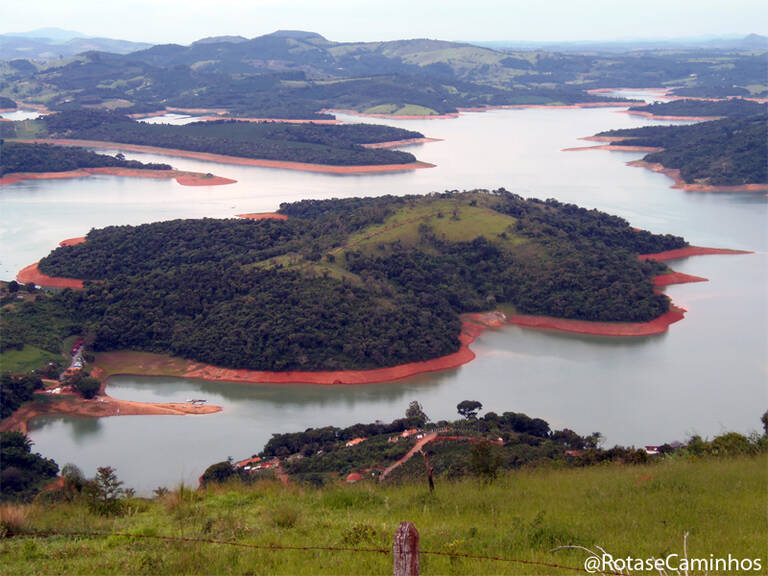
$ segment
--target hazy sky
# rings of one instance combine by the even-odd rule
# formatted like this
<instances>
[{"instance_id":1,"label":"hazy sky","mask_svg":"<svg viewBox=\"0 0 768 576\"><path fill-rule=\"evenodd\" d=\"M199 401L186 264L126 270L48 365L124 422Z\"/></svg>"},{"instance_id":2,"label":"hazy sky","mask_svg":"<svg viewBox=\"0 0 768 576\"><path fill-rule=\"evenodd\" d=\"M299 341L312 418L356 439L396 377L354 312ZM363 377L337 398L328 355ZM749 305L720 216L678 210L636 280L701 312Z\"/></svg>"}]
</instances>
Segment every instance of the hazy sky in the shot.
<instances>
[{"instance_id":1,"label":"hazy sky","mask_svg":"<svg viewBox=\"0 0 768 576\"><path fill-rule=\"evenodd\" d=\"M158 43L174 42L185 44L206 36L230 34L253 37L280 29L312 30L338 41L398 39L420 37L462 40L565 41L707 36L731 34L768 33L768 2L763 0L649 0L630 2L620 0L349 0L0 0L0 32L20 32L43 27L57 27L78 31L88 35Z\"/></svg>"}]
</instances>

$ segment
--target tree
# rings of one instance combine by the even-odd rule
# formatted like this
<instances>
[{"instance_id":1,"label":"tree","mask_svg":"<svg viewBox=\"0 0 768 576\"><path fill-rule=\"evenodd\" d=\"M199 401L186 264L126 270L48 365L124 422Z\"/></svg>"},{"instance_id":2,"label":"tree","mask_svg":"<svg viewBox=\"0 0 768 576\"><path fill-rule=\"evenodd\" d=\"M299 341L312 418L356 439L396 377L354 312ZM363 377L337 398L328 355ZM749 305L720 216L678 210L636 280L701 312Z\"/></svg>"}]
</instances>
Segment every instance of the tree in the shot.
<instances>
[{"instance_id":1,"label":"tree","mask_svg":"<svg viewBox=\"0 0 768 576\"><path fill-rule=\"evenodd\" d=\"M16 293L19 289L19 284L14 279L7 284L7 289L9 293Z\"/></svg>"},{"instance_id":2,"label":"tree","mask_svg":"<svg viewBox=\"0 0 768 576\"><path fill-rule=\"evenodd\" d=\"M471 452L471 468L474 474L483 478L488 482L492 481L497 477L499 469L501 465L501 459L497 452L492 449L491 445L487 442L483 442L473 445Z\"/></svg>"},{"instance_id":3,"label":"tree","mask_svg":"<svg viewBox=\"0 0 768 576\"><path fill-rule=\"evenodd\" d=\"M468 420L473 420L476 418L478 410L482 409L482 403L475 401L469 400L465 400L457 404L457 410L459 414L463 417Z\"/></svg>"},{"instance_id":4,"label":"tree","mask_svg":"<svg viewBox=\"0 0 768 576\"><path fill-rule=\"evenodd\" d=\"M99 392L101 385L99 380L91 377L83 376L75 380L72 385L74 389L80 393L84 398L89 399L94 397Z\"/></svg>"},{"instance_id":5,"label":"tree","mask_svg":"<svg viewBox=\"0 0 768 576\"><path fill-rule=\"evenodd\" d=\"M217 463L210 466L205 470L201 478L201 482L204 487L211 483L216 484L225 482L234 476L237 476L237 471L230 457L228 460Z\"/></svg>"},{"instance_id":6,"label":"tree","mask_svg":"<svg viewBox=\"0 0 768 576\"><path fill-rule=\"evenodd\" d=\"M123 482L118 479L115 469L110 466L97 468L97 474L94 480L95 495L97 502L97 509L104 514L109 514L119 511L120 505L120 499L124 492L122 487Z\"/></svg>"},{"instance_id":7,"label":"tree","mask_svg":"<svg viewBox=\"0 0 768 576\"><path fill-rule=\"evenodd\" d=\"M768 409L762 416L761 420L763 425L765 435L768 436Z\"/></svg>"},{"instance_id":8,"label":"tree","mask_svg":"<svg viewBox=\"0 0 768 576\"><path fill-rule=\"evenodd\" d=\"M429 421L429 417L427 416L419 402L414 400L415 401L411 401L405 413L405 418L412 420L418 420L420 426L424 426L425 423Z\"/></svg>"},{"instance_id":9,"label":"tree","mask_svg":"<svg viewBox=\"0 0 768 576\"><path fill-rule=\"evenodd\" d=\"M86 483L86 481L82 472L75 464L67 463L62 467L60 475L64 480L64 495L68 500L72 500L76 493L81 493Z\"/></svg>"}]
</instances>

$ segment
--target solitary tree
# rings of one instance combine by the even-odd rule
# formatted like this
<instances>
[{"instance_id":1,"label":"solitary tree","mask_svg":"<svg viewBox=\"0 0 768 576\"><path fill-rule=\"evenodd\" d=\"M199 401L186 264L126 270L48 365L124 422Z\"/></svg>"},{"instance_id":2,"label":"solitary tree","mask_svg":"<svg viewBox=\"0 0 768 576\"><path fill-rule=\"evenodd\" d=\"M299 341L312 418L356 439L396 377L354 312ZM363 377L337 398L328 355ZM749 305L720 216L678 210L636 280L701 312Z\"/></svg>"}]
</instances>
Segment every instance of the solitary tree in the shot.
<instances>
[{"instance_id":1,"label":"solitary tree","mask_svg":"<svg viewBox=\"0 0 768 576\"><path fill-rule=\"evenodd\" d=\"M457 410L459 414L463 417L468 420L473 420L476 418L478 410L482 409L482 403L476 401L468 400L464 400L457 405Z\"/></svg>"},{"instance_id":2,"label":"solitary tree","mask_svg":"<svg viewBox=\"0 0 768 576\"><path fill-rule=\"evenodd\" d=\"M110 466L97 468L97 474L94 481L99 508L103 513L110 513L118 510L120 503L120 499L124 492L122 487L123 483L117 477L115 469Z\"/></svg>"},{"instance_id":3,"label":"solitary tree","mask_svg":"<svg viewBox=\"0 0 768 576\"><path fill-rule=\"evenodd\" d=\"M406 418L414 420L418 420L420 426L422 426L429 421L429 417L427 416L419 402L414 400L415 401L411 401L405 413Z\"/></svg>"}]
</instances>

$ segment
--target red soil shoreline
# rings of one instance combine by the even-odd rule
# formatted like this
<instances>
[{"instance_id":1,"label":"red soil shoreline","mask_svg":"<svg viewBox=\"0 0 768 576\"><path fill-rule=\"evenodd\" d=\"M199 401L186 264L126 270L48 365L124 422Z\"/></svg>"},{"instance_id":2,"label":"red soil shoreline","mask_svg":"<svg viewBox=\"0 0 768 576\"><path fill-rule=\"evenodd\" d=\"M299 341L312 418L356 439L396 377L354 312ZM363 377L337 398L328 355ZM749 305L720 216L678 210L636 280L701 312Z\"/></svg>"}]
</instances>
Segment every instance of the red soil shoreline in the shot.
<instances>
[{"instance_id":1,"label":"red soil shoreline","mask_svg":"<svg viewBox=\"0 0 768 576\"><path fill-rule=\"evenodd\" d=\"M637 259L644 260L648 260L665 261L703 255L740 255L753 254L753 252L740 250L725 249L693 246L689 246L683 248L666 251L658 253L639 255Z\"/></svg>"},{"instance_id":2,"label":"red soil shoreline","mask_svg":"<svg viewBox=\"0 0 768 576\"><path fill-rule=\"evenodd\" d=\"M500 311L462 315L461 346L457 352L438 358L379 369L326 371L292 371L280 372L223 368L165 355L135 352L116 352L100 353L96 362L104 376L137 374L144 375L172 376L209 381L221 381L256 384L362 385L396 381L418 375L460 367L476 357L469 347L484 330L511 324L525 327L551 329L588 335L630 337L657 335L665 332L670 325L683 319L686 310L672 305L670 311L650 322L595 322L519 314L506 315ZM671 273L657 277L653 283L658 287L674 284L708 281L707 279L680 273ZM702 254L730 254L743 252L695 247L674 251L679 256ZM642 259L666 259L669 253L641 255Z\"/></svg>"},{"instance_id":3,"label":"red soil shoreline","mask_svg":"<svg viewBox=\"0 0 768 576\"><path fill-rule=\"evenodd\" d=\"M24 284L32 282L39 286L50 288L61 288L82 289L84 285L83 281L78 279L59 277L51 277L46 275L39 271L38 266L38 261L20 270L16 277L17 282Z\"/></svg>"},{"instance_id":4,"label":"red soil shoreline","mask_svg":"<svg viewBox=\"0 0 768 576\"><path fill-rule=\"evenodd\" d=\"M28 430L28 422L35 417L47 414L59 414L72 416L96 418L114 416L145 415L199 415L215 413L223 411L220 406L183 403L146 403L115 399L105 394L103 391L95 398L88 400L74 394L63 393L56 396L54 400L46 403L30 402L24 404L10 416L0 422L0 431L10 431L15 430L26 434ZM47 394L37 392L42 396Z\"/></svg>"},{"instance_id":5,"label":"red soil shoreline","mask_svg":"<svg viewBox=\"0 0 768 576\"><path fill-rule=\"evenodd\" d=\"M161 179L175 179L180 185L189 186L211 186L231 184L236 182L236 180L215 176L208 176L204 174L175 170L150 170L113 167L100 167L98 168L83 168L75 170L61 172L9 173L0 178L0 186L12 184L27 180L37 180L62 179L88 177L94 175L112 175L126 177Z\"/></svg>"},{"instance_id":6,"label":"red soil shoreline","mask_svg":"<svg viewBox=\"0 0 768 576\"><path fill-rule=\"evenodd\" d=\"M668 176L674 180L674 184L670 188L694 192L761 192L768 191L768 183L762 184L722 185L714 185L691 183L687 183L681 178L679 169L667 168L659 163L650 163L643 160L635 160L626 163L629 166L645 168Z\"/></svg>"},{"instance_id":7,"label":"red soil shoreline","mask_svg":"<svg viewBox=\"0 0 768 576\"><path fill-rule=\"evenodd\" d=\"M334 174L355 174L402 171L434 167L433 164L418 161L404 164L390 164L351 166L340 166L284 161L245 158L216 154L130 144L84 140L56 139L36 139L24 142L44 143L69 146L104 148L110 148L143 153L151 153L169 156L175 156L229 164L314 172Z\"/></svg>"},{"instance_id":8,"label":"red soil shoreline","mask_svg":"<svg viewBox=\"0 0 768 576\"><path fill-rule=\"evenodd\" d=\"M72 246L80 244L85 242L86 241L86 237L76 237L74 238L66 239L60 242L58 246Z\"/></svg>"}]
</instances>

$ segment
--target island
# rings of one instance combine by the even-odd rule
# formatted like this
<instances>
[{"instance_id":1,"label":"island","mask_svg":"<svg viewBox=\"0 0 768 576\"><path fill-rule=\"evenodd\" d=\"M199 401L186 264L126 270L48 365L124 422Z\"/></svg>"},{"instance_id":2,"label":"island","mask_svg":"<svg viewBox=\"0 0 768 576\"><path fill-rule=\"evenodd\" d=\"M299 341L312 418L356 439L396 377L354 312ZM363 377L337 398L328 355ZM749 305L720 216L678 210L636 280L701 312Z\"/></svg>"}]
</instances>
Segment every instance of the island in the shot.
<instances>
[{"instance_id":1,"label":"island","mask_svg":"<svg viewBox=\"0 0 768 576\"><path fill-rule=\"evenodd\" d=\"M229 163L337 173L350 173L407 170L432 166L417 161L411 153L387 149L387 145L400 145L426 141L421 133L381 125L359 124L345 125L305 123L268 122L260 123L232 120L217 120L198 122L181 126L142 123L120 113L88 109L75 111L60 112L35 121L20 122L0 127L10 137L31 137L33 142L92 147L114 147L126 150L192 157Z\"/></svg>"},{"instance_id":2,"label":"island","mask_svg":"<svg viewBox=\"0 0 768 576\"><path fill-rule=\"evenodd\" d=\"M655 291L653 277L667 272L666 266L636 256L686 247L684 239L635 230L623 219L555 201L526 200L503 189L496 191L300 202L282 205L278 213L288 218L176 220L138 226L109 227L89 232L85 242L60 246L38 264L40 273L84 281L83 290L66 290L4 317L6 340L40 346L33 329L39 322L48 324L46 337L61 340L76 325L95 351L131 351L168 354L225 369L277 372L354 371L389 368L436 359L458 353L469 342L462 342L462 315L501 313L553 317L565 320L619 323L646 323L670 313L669 299ZM466 324L495 324L495 319L464 316Z\"/></svg>"},{"instance_id":3,"label":"island","mask_svg":"<svg viewBox=\"0 0 768 576\"><path fill-rule=\"evenodd\" d=\"M47 144L35 144L0 140L0 186L33 179L52 179L85 177L98 174L148 178L174 178L179 184L191 186L228 184L236 181L209 174L174 170L170 165L127 160L120 154L112 156L97 153L78 147L66 147Z\"/></svg>"}]
</instances>

